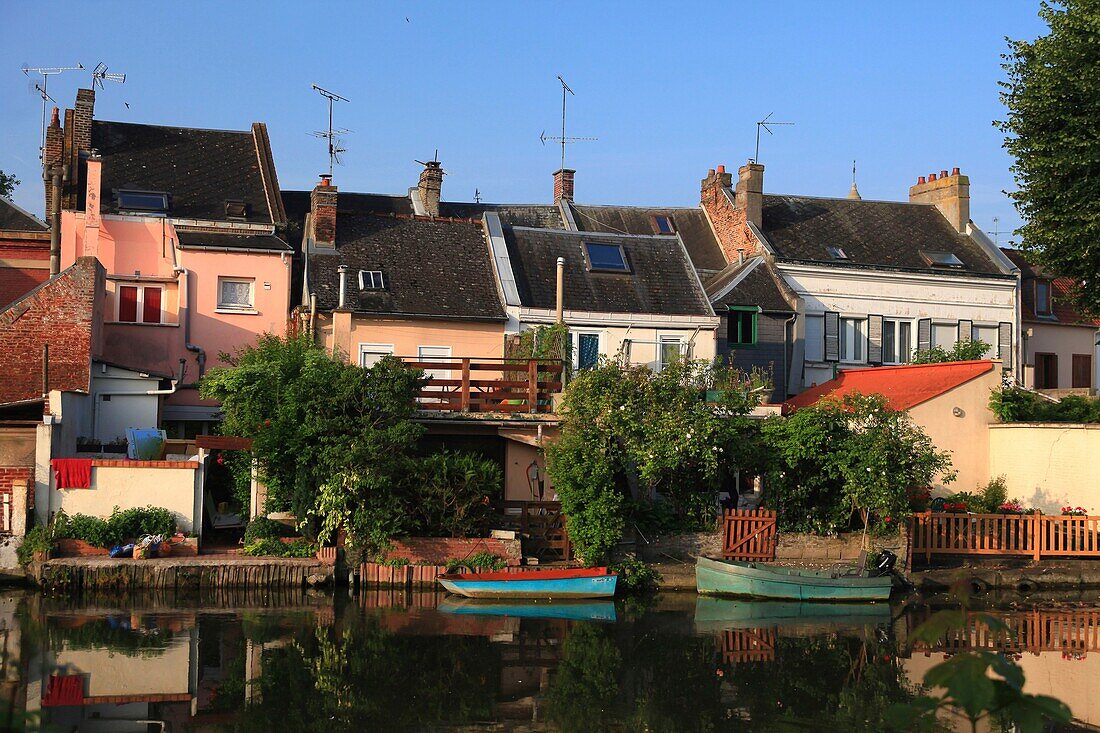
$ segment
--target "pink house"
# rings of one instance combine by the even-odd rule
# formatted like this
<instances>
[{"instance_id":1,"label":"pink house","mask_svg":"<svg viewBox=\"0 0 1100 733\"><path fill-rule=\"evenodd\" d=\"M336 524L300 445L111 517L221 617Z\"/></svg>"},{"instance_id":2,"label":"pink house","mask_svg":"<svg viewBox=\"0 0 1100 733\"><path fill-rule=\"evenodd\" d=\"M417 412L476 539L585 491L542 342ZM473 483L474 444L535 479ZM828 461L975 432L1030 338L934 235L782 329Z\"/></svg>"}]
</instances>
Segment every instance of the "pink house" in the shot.
<instances>
[{"instance_id":1,"label":"pink house","mask_svg":"<svg viewBox=\"0 0 1100 733\"><path fill-rule=\"evenodd\" d=\"M94 91L79 89L74 110L66 110L64 128L56 116L47 133L46 165L67 166L68 178L60 180L60 207L54 211L51 180L46 183L47 218L60 224L60 268L66 268L82 256L95 256L106 268L103 351L108 362L171 377L174 385L164 398L159 422L174 436L183 437L205 432L217 406L200 399L196 386L206 369L218 363L219 352L231 353L263 332L284 333L288 312L293 251L282 235L286 220L266 128L261 122L244 131L225 131L101 121L93 119Z\"/></svg>"}]
</instances>

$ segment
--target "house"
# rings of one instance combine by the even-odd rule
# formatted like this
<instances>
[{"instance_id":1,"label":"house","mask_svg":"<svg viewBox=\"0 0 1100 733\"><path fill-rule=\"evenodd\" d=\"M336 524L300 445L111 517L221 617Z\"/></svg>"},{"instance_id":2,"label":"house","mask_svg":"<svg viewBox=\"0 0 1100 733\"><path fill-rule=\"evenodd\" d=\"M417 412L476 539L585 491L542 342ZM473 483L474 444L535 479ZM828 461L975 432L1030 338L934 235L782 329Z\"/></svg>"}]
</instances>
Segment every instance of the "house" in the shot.
<instances>
[{"instance_id":1,"label":"house","mask_svg":"<svg viewBox=\"0 0 1100 733\"><path fill-rule=\"evenodd\" d=\"M1046 392L1095 394L1100 380L1098 373L1098 344L1100 340L1100 319L1092 319L1076 311L1070 303L1067 294L1075 285L1070 278L1050 276L1042 267L1030 263L1022 251L1003 248L1004 253L1021 271L1021 308L1023 340L1022 378L1024 386Z\"/></svg>"},{"instance_id":2,"label":"house","mask_svg":"<svg viewBox=\"0 0 1100 733\"><path fill-rule=\"evenodd\" d=\"M893 409L907 412L916 424L923 428L937 449L949 451L957 477L948 490L972 491L986 484L990 477L990 426L997 421L988 404L991 392L1001 386L1002 366L997 361L982 360L921 365L902 365L848 369L842 369L835 378L810 388L789 399L784 406L788 412L811 406L826 397L838 399L848 394L883 395Z\"/></svg>"},{"instance_id":3,"label":"house","mask_svg":"<svg viewBox=\"0 0 1100 733\"><path fill-rule=\"evenodd\" d=\"M6 198L0 197L0 308L6 306L48 279L50 275L50 237L47 225Z\"/></svg>"},{"instance_id":4,"label":"house","mask_svg":"<svg viewBox=\"0 0 1100 733\"><path fill-rule=\"evenodd\" d=\"M701 203L730 270L721 272L706 284L713 299L742 308L758 305L759 319L767 312L776 320L784 316L783 301L797 313L785 332L771 329L771 349L758 349L760 365L777 362L773 355L782 335L789 355L784 378L789 395L830 379L839 367L907 364L914 352L936 346L949 349L960 339L982 340L992 347L987 356L999 360L1009 372L1018 360L1018 293L1016 268L969 219L969 179L957 170L920 177L909 193L909 203L862 200L854 187L848 198L764 194L762 165L750 162L739 169L737 183L721 165L701 182ZM747 339L751 318L734 313L733 321L744 318L734 341L727 335L726 348L734 350ZM758 296L753 290L767 283L766 272L777 285Z\"/></svg>"},{"instance_id":5,"label":"house","mask_svg":"<svg viewBox=\"0 0 1100 733\"><path fill-rule=\"evenodd\" d=\"M94 119L94 90L80 89L73 109L65 110L63 128L56 114L47 132L44 161L47 171L68 165L68 180L46 177L47 219L54 219L54 191L59 185L60 267L68 267L82 257L96 257L106 269L105 294L102 305L103 351L112 361L144 372L174 375L158 420L172 435L189 436L207 431L218 406L199 398L197 384L207 367L213 365L219 352L232 352L265 332L284 333L289 309L291 266L294 253L281 234L286 220L266 128L261 122L244 131L211 130L104 121Z\"/></svg>"}]
</instances>

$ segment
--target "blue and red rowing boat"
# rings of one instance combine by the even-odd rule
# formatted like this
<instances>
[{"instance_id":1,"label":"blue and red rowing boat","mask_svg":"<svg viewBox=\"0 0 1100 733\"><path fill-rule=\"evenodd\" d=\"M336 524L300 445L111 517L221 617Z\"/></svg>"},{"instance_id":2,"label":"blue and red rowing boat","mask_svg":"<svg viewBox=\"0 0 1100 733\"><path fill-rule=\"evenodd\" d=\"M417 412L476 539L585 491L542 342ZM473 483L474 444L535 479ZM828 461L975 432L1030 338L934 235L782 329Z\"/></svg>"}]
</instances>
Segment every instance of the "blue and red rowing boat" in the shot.
<instances>
[{"instance_id":1,"label":"blue and red rowing boat","mask_svg":"<svg viewBox=\"0 0 1100 733\"><path fill-rule=\"evenodd\" d=\"M438 580L448 592L471 598L550 599L607 598L614 597L618 575L605 567L572 569L460 574L450 573L438 576Z\"/></svg>"}]
</instances>

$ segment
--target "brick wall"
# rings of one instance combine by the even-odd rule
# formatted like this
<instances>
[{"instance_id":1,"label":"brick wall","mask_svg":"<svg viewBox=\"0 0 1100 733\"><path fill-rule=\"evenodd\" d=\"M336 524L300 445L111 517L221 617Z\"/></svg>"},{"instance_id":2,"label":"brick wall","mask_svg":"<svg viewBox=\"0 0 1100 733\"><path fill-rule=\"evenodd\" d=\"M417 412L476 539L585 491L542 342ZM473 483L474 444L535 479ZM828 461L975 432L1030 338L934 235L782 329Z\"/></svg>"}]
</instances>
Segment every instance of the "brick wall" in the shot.
<instances>
[{"instance_id":1,"label":"brick wall","mask_svg":"<svg viewBox=\"0 0 1100 733\"><path fill-rule=\"evenodd\" d=\"M312 234L315 244L322 246L334 246L336 234L336 226L338 199L338 189L327 180L315 187L311 193L311 214Z\"/></svg>"},{"instance_id":2,"label":"brick wall","mask_svg":"<svg viewBox=\"0 0 1100 733\"><path fill-rule=\"evenodd\" d=\"M711 223L727 263L738 262L740 252L747 258L756 254L758 247L757 240L747 225L745 211L735 205L732 196L728 195L728 190L732 184L732 175L720 168L718 171L708 171L708 175L701 183L701 203Z\"/></svg>"},{"instance_id":3,"label":"brick wall","mask_svg":"<svg viewBox=\"0 0 1100 733\"><path fill-rule=\"evenodd\" d=\"M33 467L19 466L0 466L0 494L7 494L12 492L12 487L14 481L21 480L26 481L33 485L34 475L34 471Z\"/></svg>"},{"instance_id":4,"label":"brick wall","mask_svg":"<svg viewBox=\"0 0 1100 733\"><path fill-rule=\"evenodd\" d=\"M1 403L42 397L42 344L49 344L49 388L55 389L88 391L90 384L90 360L96 354L100 332L101 304L104 289L105 271L95 258L79 258L76 263L57 277L0 311L0 397Z\"/></svg>"},{"instance_id":5,"label":"brick wall","mask_svg":"<svg viewBox=\"0 0 1100 733\"><path fill-rule=\"evenodd\" d=\"M413 563L443 565L450 559L465 559L479 552L487 552L503 558L511 565L518 565L521 559L520 544L519 540L504 540L489 538L456 539L452 538L405 538L393 541L393 549L387 553L386 558L404 558Z\"/></svg>"}]
</instances>

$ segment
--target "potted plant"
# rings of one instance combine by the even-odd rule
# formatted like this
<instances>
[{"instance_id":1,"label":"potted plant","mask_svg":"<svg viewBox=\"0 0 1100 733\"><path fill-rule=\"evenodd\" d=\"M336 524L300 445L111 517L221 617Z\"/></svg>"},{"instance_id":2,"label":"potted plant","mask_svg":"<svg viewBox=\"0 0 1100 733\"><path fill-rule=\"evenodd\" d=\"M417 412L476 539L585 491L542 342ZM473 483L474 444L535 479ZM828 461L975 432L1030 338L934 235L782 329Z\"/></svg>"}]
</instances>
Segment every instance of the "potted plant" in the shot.
<instances>
[{"instance_id":1,"label":"potted plant","mask_svg":"<svg viewBox=\"0 0 1100 733\"><path fill-rule=\"evenodd\" d=\"M1026 510L1018 500L1011 500L1001 503L998 507L998 512L1002 514L1012 514L1017 515L1026 513Z\"/></svg>"},{"instance_id":2,"label":"potted plant","mask_svg":"<svg viewBox=\"0 0 1100 733\"><path fill-rule=\"evenodd\" d=\"M1084 508L1079 506L1075 507L1068 505L1061 508L1061 514L1064 516L1086 516L1087 512Z\"/></svg>"}]
</instances>

